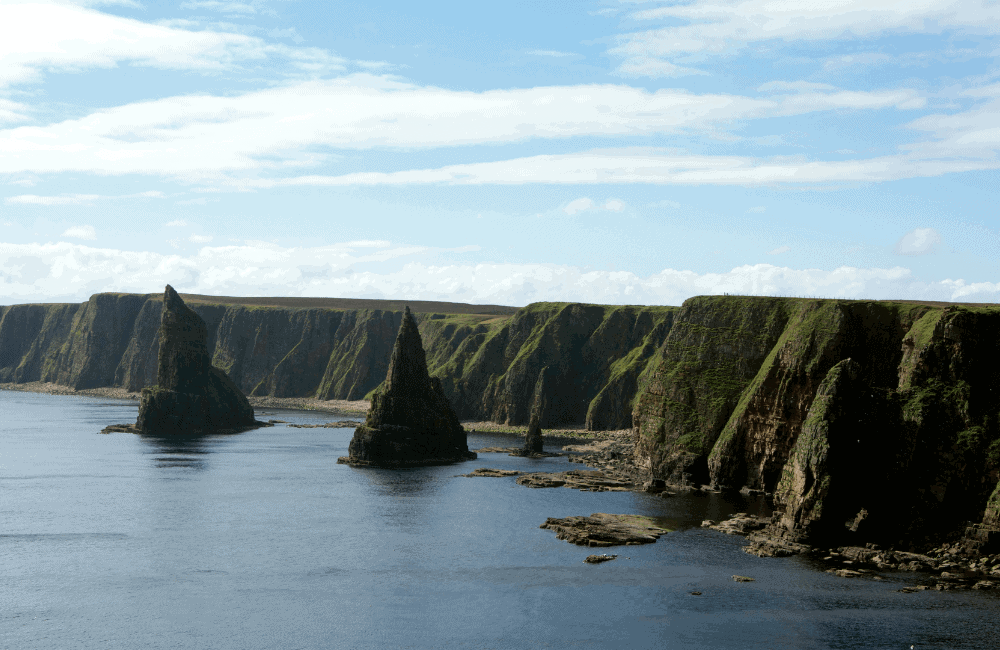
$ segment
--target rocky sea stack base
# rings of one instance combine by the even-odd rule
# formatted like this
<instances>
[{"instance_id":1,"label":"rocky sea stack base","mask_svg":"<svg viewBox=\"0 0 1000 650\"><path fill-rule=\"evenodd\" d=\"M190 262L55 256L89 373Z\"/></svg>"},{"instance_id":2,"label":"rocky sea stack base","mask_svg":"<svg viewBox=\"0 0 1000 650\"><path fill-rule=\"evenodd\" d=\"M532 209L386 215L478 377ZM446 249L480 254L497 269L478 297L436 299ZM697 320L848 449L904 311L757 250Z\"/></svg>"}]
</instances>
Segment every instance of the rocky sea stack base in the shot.
<instances>
[{"instance_id":1,"label":"rocky sea stack base","mask_svg":"<svg viewBox=\"0 0 1000 650\"><path fill-rule=\"evenodd\" d=\"M225 373L211 365L207 345L207 329L204 320L188 307L173 288L167 284L163 297L158 360L157 385L142 389L138 418L134 427L119 425L110 428L154 435L197 435L211 433L235 432L266 425L255 420L254 411L247 398Z\"/></svg>"},{"instance_id":2,"label":"rocky sea stack base","mask_svg":"<svg viewBox=\"0 0 1000 650\"><path fill-rule=\"evenodd\" d=\"M357 428L349 446L349 456L339 458L338 462L358 466L379 466L392 467L440 464L475 459L477 454L468 450L467 436L443 390L439 379L430 376L427 369L425 353L415 320L407 306L394 346L386 378L373 397L365 424Z\"/></svg>"}]
</instances>

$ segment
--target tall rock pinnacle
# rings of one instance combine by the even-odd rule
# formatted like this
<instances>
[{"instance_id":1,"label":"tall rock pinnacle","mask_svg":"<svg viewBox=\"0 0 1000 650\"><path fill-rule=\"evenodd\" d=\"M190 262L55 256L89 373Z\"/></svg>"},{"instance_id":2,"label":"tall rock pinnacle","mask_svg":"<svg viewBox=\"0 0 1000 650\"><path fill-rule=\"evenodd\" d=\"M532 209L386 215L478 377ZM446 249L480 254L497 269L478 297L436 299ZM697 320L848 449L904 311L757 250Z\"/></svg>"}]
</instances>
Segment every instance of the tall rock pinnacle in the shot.
<instances>
[{"instance_id":1,"label":"tall rock pinnacle","mask_svg":"<svg viewBox=\"0 0 1000 650\"><path fill-rule=\"evenodd\" d=\"M160 331L160 346L158 356L157 385L142 391L139 413L135 428L140 432L161 435L178 435L240 430L255 426L254 411L246 397L225 373L211 365L207 347L207 328L201 317L187 306L173 288L167 284L164 292Z\"/></svg>"},{"instance_id":2,"label":"tall rock pinnacle","mask_svg":"<svg viewBox=\"0 0 1000 650\"><path fill-rule=\"evenodd\" d=\"M422 341L415 321L407 306L394 346L385 382L373 397L365 424L356 430L349 447L349 456L338 461L354 465L379 465L396 466L438 464L476 458L476 454L468 450L466 434L445 395L438 379L429 376Z\"/></svg>"}]
</instances>

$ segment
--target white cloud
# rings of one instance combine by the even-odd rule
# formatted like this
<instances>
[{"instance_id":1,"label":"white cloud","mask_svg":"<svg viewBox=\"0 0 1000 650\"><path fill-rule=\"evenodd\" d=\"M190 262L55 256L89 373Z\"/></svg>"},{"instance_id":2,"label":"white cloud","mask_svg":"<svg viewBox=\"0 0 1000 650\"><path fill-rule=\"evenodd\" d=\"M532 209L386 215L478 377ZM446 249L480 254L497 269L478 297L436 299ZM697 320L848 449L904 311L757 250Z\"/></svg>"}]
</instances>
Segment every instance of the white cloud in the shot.
<instances>
[{"instance_id":1,"label":"white cloud","mask_svg":"<svg viewBox=\"0 0 1000 650\"><path fill-rule=\"evenodd\" d=\"M55 196L21 195L4 198L5 204L27 204L49 206L80 205L89 205L98 201L137 198L163 198L165 193L158 191L148 191L134 194L113 196L89 194L76 194Z\"/></svg>"},{"instance_id":2,"label":"white cloud","mask_svg":"<svg viewBox=\"0 0 1000 650\"><path fill-rule=\"evenodd\" d=\"M0 131L0 174L87 171L103 174L147 173L181 177L210 175L233 170L278 170L319 164L330 157L322 149L421 148L524 141L530 139L587 136L644 135L693 131L717 132L720 126L742 120L783 116L835 109L875 109L908 106L923 99L912 89L873 92L817 91L782 93L768 99L722 94L696 94L670 88L654 92L617 85L585 85L471 92L417 86L362 73L330 80L314 80L232 97L193 95L129 104L43 127L20 127Z\"/></svg>"},{"instance_id":3,"label":"white cloud","mask_svg":"<svg viewBox=\"0 0 1000 650\"><path fill-rule=\"evenodd\" d=\"M214 237L206 235L200 235L194 234L189 237L189 241L196 244L203 244L211 242Z\"/></svg>"},{"instance_id":4,"label":"white cloud","mask_svg":"<svg viewBox=\"0 0 1000 650\"><path fill-rule=\"evenodd\" d=\"M696 75L708 75L708 72L694 68L676 65L667 61L645 56L631 57L619 66L615 71L617 75L625 77L641 77L645 76L654 78L665 77L676 77Z\"/></svg>"},{"instance_id":5,"label":"white cloud","mask_svg":"<svg viewBox=\"0 0 1000 650\"><path fill-rule=\"evenodd\" d=\"M32 195L31 194L8 197L4 200L6 204L24 204L48 206L79 205L90 204L102 198L100 195L79 194L56 196L46 196Z\"/></svg>"},{"instance_id":6,"label":"white cloud","mask_svg":"<svg viewBox=\"0 0 1000 650\"><path fill-rule=\"evenodd\" d=\"M62 233L62 237L68 237L86 240L95 240L97 236L94 227L89 225L82 225L80 226L74 226L69 228Z\"/></svg>"},{"instance_id":7,"label":"white cloud","mask_svg":"<svg viewBox=\"0 0 1000 650\"><path fill-rule=\"evenodd\" d=\"M564 213L571 215L591 209L594 205L594 203L590 198L582 197L574 200L568 203L563 209Z\"/></svg>"},{"instance_id":8,"label":"white cloud","mask_svg":"<svg viewBox=\"0 0 1000 650\"><path fill-rule=\"evenodd\" d=\"M599 205L589 198L585 197L581 197L570 202L561 209L568 215L573 215L583 211L594 210L604 210L614 212L622 212L626 207L624 202L618 199L608 199L603 205Z\"/></svg>"},{"instance_id":9,"label":"white cloud","mask_svg":"<svg viewBox=\"0 0 1000 650\"><path fill-rule=\"evenodd\" d=\"M256 14L256 8L250 4L235 2L222 2L214 0L205 0L201 1L181 2L181 8L186 9L203 9L231 14Z\"/></svg>"},{"instance_id":10,"label":"white cloud","mask_svg":"<svg viewBox=\"0 0 1000 650\"><path fill-rule=\"evenodd\" d=\"M520 305L536 301L575 301L611 304L677 304L694 295L728 293L882 299L911 299L976 302L1000 301L1000 282L970 283L960 279L929 281L916 278L906 267L882 268L793 269L766 264L741 266L718 274L669 269L643 277L626 271L589 271L573 266L550 264L510 264L492 263L439 265L429 261L435 250L417 246L356 246L357 242L320 247L286 248L259 242L235 246L204 247L187 256L97 248L62 242L51 244L0 244L0 303L81 300L98 291L154 292L168 283L184 291L213 295L265 295L397 298Z\"/></svg>"},{"instance_id":11,"label":"white cloud","mask_svg":"<svg viewBox=\"0 0 1000 650\"><path fill-rule=\"evenodd\" d=\"M186 221L182 220L175 220L169 222L164 225L167 227L184 227L188 225Z\"/></svg>"},{"instance_id":12,"label":"white cloud","mask_svg":"<svg viewBox=\"0 0 1000 650\"><path fill-rule=\"evenodd\" d=\"M635 20L666 20L665 26L623 35L611 52L625 58L620 69L649 69L655 72L657 62L670 66L670 58L693 54L733 54L753 43L769 41L799 41L869 39L889 33L938 34L952 32L967 34L1000 34L1000 5L990 0L915 0L908 2L893 0L817 0L809 3L785 0L696 0L636 11L630 16Z\"/></svg>"},{"instance_id":13,"label":"white cloud","mask_svg":"<svg viewBox=\"0 0 1000 650\"><path fill-rule=\"evenodd\" d=\"M778 255L787 252L791 250L789 246L784 245L767 252L766 254L771 255Z\"/></svg>"},{"instance_id":14,"label":"white cloud","mask_svg":"<svg viewBox=\"0 0 1000 650\"><path fill-rule=\"evenodd\" d=\"M942 242L942 237L934 228L917 228L905 234L897 243L895 247L895 253L902 255L922 255L935 252L938 247Z\"/></svg>"},{"instance_id":15,"label":"white cloud","mask_svg":"<svg viewBox=\"0 0 1000 650\"><path fill-rule=\"evenodd\" d=\"M266 58L270 50L262 40L238 34L207 31L193 31L148 23L107 14L70 3L38 0L33 2L3 2L0 6L0 86L32 81L44 70L78 70L88 68L111 68L123 61L165 69L220 70L229 67L237 60Z\"/></svg>"},{"instance_id":16,"label":"white cloud","mask_svg":"<svg viewBox=\"0 0 1000 650\"><path fill-rule=\"evenodd\" d=\"M747 212L752 213L761 214L766 212L766 207L764 206L756 206L749 208Z\"/></svg>"},{"instance_id":17,"label":"white cloud","mask_svg":"<svg viewBox=\"0 0 1000 650\"><path fill-rule=\"evenodd\" d=\"M545 155L493 162L453 165L440 168L394 172L364 172L333 176L303 176L272 180L232 180L231 185L238 188L265 188L287 186L415 185L422 184L467 185L503 184L518 185L538 183L559 184L613 184L718 185L754 186L777 184L810 184L840 182L876 182L917 177L928 177L957 172L1000 168L1000 158L969 159L959 158L925 159L904 155L845 161L810 161L804 158L778 157L767 159L733 156L672 155L653 150L604 150L562 155Z\"/></svg>"}]
</instances>

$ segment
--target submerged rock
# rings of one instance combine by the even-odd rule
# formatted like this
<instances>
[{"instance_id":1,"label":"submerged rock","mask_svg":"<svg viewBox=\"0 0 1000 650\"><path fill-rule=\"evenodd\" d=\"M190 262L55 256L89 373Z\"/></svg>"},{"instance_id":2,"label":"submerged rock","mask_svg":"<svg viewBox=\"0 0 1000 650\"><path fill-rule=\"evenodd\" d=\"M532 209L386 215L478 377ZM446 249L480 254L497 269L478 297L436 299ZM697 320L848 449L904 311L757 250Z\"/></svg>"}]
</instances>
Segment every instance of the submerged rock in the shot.
<instances>
[{"instance_id":1,"label":"submerged rock","mask_svg":"<svg viewBox=\"0 0 1000 650\"><path fill-rule=\"evenodd\" d=\"M474 459L478 456L468 450L467 436L443 390L439 379L429 376L422 341L415 321L407 306L394 346L385 382L373 397L365 423L357 428L349 446L349 456L339 458L338 462L354 465L403 466L438 464Z\"/></svg>"},{"instance_id":2,"label":"submerged rock","mask_svg":"<svg viewBox=\"0 0 1000 650\"><path fill-rule=\"evenodd\" d=\"M160 345L158 359L157 385L143 390L135 428L138 432L159 435L169 435L241 430L264 424L255 421L253 409L246 397L225 373L210 364L207 347L207 328L201 317L188 307L172 287L167 285L164 292L160 331Z\"/></svg>"}]
</instances>

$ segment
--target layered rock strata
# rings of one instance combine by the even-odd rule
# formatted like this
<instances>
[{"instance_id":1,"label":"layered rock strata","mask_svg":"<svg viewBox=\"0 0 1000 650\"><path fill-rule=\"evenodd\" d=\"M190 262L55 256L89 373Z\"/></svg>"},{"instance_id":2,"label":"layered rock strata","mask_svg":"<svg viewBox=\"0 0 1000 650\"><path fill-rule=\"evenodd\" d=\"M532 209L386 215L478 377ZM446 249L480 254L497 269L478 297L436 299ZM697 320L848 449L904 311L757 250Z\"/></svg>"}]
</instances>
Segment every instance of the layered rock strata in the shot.
<instances>
[{"instance_id":1,"label":"layered rock strata","mask_svg":"<svg viewBox=\"0 0 1000 650\"><path fill-rule=\"evenodd\" d=\"M349 446L349 456L340 458L339 462L355 465L400 466L436 464L475 459L477 454L468 450L466 434L442 389L440 380L428 374L425 353L415 320L407 307L395 342L386 378L381 387L372 397L372 403L365 424L357 428Z\"/></svg>"},{"instance_id":2,"label":"layered rock strata","mask_svg":"<svg viewBox=\"0 0 1000 650\"><path fill-rule=\"evenodd\" d=\"M237 431L256 426L253 409L246 397L225 373L210 364L207 346L207 329L204 321L188 307L171 286L167 285L163 297L163 305L159 335L160 345L158 356L157 385L143 389L135 429L140 432L156 435L200 434L223 431Z\"/></svg>"}]
</instances>

